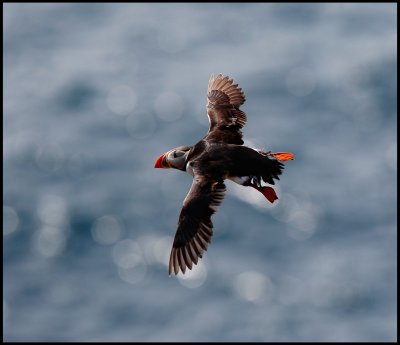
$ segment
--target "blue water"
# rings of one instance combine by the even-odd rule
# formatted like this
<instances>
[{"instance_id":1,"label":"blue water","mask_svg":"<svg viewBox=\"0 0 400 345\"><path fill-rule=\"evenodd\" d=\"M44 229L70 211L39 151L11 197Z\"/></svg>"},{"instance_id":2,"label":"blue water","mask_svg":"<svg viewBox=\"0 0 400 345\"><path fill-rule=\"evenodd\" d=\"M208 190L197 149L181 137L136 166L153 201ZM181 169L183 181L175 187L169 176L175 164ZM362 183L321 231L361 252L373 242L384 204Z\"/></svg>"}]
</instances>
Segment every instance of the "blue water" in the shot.
<instances>
[{"instance_id":1,"label":"blue water","mask_svg":"<svg viewBox=\"0 0 400 345\"><path fill-rule=\"evenodd\" d=\"M397 4L4 4L3 234L3 321L5 341L395 341L397 304L396 190L397 152L397 14ZM226 198L213 218L215 235L202 261L185 278L168 276L167 264L181 204L191 184L191 177L178 171L152 169L157 156L176 146L194 144L207 132L208 122L205 112L207 82L212 72L231 76L243 88L247 99L242 108L249 118L243 131L248 145L269 150L295 152L296 160L288 162L276 189L279 200L271 206L260 194L227 181Z\"/></svg>"}]
</instances>

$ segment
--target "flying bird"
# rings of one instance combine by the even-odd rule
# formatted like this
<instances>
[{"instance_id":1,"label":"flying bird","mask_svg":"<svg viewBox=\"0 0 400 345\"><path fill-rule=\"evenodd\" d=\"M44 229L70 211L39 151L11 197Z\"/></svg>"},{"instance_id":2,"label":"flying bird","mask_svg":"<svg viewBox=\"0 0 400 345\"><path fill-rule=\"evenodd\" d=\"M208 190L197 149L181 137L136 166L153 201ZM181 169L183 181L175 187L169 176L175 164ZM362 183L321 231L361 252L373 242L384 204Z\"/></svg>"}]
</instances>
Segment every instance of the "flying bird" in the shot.
<instances>
[{"instance_id":1,"label":"flying bird","mask_svg":"<svg viewBox=\"0 0 400 345\"><path fill-rule=\"evenodd\" d=\"M155 168L174 168L188 173L193 176L193 181L190 189L183 203L170 256L169 267L169 276L172 272L178 274L180 269L184 275L186 268L191 270L207 249L213 234L213 226L211 218L224 198L226 187L223 180L229 179L238 184L254 188L261 193L272 203L278 198L273 188L269 186L263 186L261 182L274 185L274 179L279 180L283 167L282 161L294 160L294 154L287 152L273 152L244 146L241 130L247 120L246 114L239 108L245 101L245 96L242 90L230 77L219 74L216 79L212 73L208 83L207 106L207 113L209 121L209 131L195 146L181 146L171 150L158 157L155 163Z\"/></svg>"}]
</instances>

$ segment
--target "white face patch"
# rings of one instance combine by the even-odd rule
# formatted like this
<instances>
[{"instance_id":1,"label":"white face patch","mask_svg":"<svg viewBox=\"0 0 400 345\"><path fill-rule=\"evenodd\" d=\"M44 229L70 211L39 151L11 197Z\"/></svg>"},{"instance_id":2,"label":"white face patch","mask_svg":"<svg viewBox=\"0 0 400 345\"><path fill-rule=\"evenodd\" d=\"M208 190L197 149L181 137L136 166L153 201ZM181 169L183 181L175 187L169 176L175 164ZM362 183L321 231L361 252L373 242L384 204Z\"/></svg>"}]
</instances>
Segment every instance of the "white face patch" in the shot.
<instances>
[{"instance_id":1,"label":"white face patch","mask_svg":"<svg viewBox=\"0 0 400 345\"><path fill-rule=\"evenodd\" d=\"M167 160L171 167L178 169L183 169L188 152L183 151L174 149L169 152L167 156Z\"/></svg>"}]
</instances>

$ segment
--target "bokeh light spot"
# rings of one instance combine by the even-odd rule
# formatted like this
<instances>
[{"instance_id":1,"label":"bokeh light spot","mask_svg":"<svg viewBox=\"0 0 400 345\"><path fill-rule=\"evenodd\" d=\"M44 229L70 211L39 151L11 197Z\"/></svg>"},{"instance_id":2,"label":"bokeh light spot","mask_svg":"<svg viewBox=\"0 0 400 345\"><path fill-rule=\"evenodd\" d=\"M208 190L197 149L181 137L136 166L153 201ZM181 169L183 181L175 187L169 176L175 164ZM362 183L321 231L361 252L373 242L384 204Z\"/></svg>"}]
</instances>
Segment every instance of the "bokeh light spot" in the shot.
<instances>
[{"instance_id":1,"label":"bokeh light spot","mask_svg":"<svg viewBox=\"0 0 400 345\"><path fill-rule=\"evenodd\" d=\"M107 97L107 104L110 110L114 113L118 115L126 115L133 110L135 106L137 101L137 97L135 93L131 87L127 85L117 85L111 89Z\"/></svg>"},{"instance_id":2,"label":"bokeh light spot","mask_svg":"<svg viewBox=\"0 0 400 345\"><path fill-rule=\"evenodd\" d=\"M126 261L126 257L129 257L130 255L141 256L142 254L141 248L139 247L138 243L130 239L126 239L119 241L113 246L112 251L112 257L115 264L119 266L123 266Z\"/></svg>"},{"instance_id":3,"label":"bokeh light spot","mask_svg":"<svg viewBox=\"0 0 400 345\"><path fill-rule=\"evenodd\" d=\"M169 236L165 236L160 238L154 243L153 250L153 255L156 260L160 263L166 265L164 266L168 266L169 263L169 259L171 248L173 241L173 237Z\"/></svg>"},{"instance_id":4,"label":"bokeh light spot","mask_svg":"<svg viewBox=\"0 0 400 345\"><path fill-rule=\"evenodd\" d=\"M254 302L258 302L264 299L270 299L273 291L273 285L268 277L258 272L252 271L247 271L237 275L234 280L233 287L238 296L243 299L247 301Z\"/></svg>"},{"instance_id":5,"label":"bokeh light spot","mask_svg":"<svg viewBox=\"0 0 400 345\"><path fill-rule=\"evenodd\" d=\"M271 209L271 215L276 219L280 221L285 222L289 221L294 211L298 206L298 204L297 200L293 195L286 193L282 194L277 201L277 205L275 208Z\"/></svg>"},{"instance_id":6,"label":"bokeh light spot","mask_svg":"<svg viewBox=\"0 0 400 345\"><path fill-rule=\"evenodd\" d=\"M118 266L118 273L121 279L131 284L136 284L144 279L147 271L147 267L143 259L139 256L131 255L128 264L122 266Z\"/></svg>"},{"instance_id":7,"label":"bokeh light spot","mask_svg":"<svg viewBox=\"0 0 400 345\"><path fill-rule=\"evenodd\" d=\"M319 207L311 202L303 201L302 203L298 203L295 208L292 209L288 221L289 224L288 231L289 236L297 240L304 240L310 238L314 234L317 229L318 218L319 218L321 212Z\"/></svg>"},{"instance_id":8,"label":"bokeh light spot","mask_svg":"<svg viewBox=\"0 0 400 345\"><path fill-rule=\"evenodd\" d=\"M34 247L38 253L44 257L49 258L59 255L63 251L66 244L66 235L64 230L57 227L50 226L46 226L41 229L35 234L33 242Z\"/></svg>"},{"instance_id":9,"label":"bokeh light spot","mask_svg":"<svg viewBox=\"0 0 400 345\"><path fill-rule=\"evenodd\" d=\"M67 208L65 200L61 197L56 195L45 195L40 199L38 209L38 215L41 221L45 224L53 226L60 226L65 224L67 220Z\"/></svg>"},{"instance_id":10,"label":"bokeh light spot","mask_svg":"<svg viewBox=\"0 0 400 345\"><path fill-rule=\"evenodd\" d=\"M19 218L17 212L12 207L8 206L3 206L3 236L8 235L12 233L17 229L19 222Z\"/></svg>"},{"instance_id":11,"label":"bokeh light spot","mask_svg":"<svg viewBox=\"0 0 400 345\"><path fill-rule=\"evenodd\" d=\"M192 270L186 270L185 274L182 274L182 272L179 272L178 276L180 283L184 286L188 288L197 288L204 284L206 280L207 276L207 270L203 262L204 261L199 260L197 265L193 265Z\"/></svg>"},{"instance_id":12,"label":"bokeh light spot","mask_svg":"<svg viewBox=\"0 0 400 345\"><path fill-rule=\"evenodd\" d=\"M114 262L117 266L118 273L121 279L131 284L135 284L143 280L146 274L147 266L144 260L142 251L137 242L129 239L125 239L120 241L113 246L112 251L112 257Z\"/></svg>"},{"instance_id":13,"label":"bokeh light spot","mask_svg":"<svg viewBox=\"0 0 400 345\"><path fill-rule=\"evenodd\" d=\"M307 239L313 235L315 231L317 222L315 217L313 214L302 211L298 211L294 214L290 224L292 225L288 229L289 236L297 240L303 240Z\"/></svg>"},{"instance_id":14,"label":"bokeh light spot","mask_svg":"<svg viewBox=\"0 0 400 345\"><path fill-rule=\"evenodd\" d=\"M117 241L120 237L122 231L120 222L114 217L110 215L104 215L106 216L99 217L94 223L91 229L92 236L95 241L99 243L104 245L108 245L112 244Z\"/></svg>"}]
</instances>

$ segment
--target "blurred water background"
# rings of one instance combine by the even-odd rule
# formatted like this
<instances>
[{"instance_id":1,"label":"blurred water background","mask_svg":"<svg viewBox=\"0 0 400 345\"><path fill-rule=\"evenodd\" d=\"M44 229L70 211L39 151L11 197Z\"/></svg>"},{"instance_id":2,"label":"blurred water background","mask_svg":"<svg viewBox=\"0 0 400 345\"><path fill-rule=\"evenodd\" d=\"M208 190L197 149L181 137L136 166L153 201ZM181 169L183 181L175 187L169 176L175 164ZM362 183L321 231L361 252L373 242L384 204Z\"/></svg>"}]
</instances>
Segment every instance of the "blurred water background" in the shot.
<instances>
[{"instance_id":1,"label":"blurred water background","mask_svg":"<svg viewBox=\"0 0 400 345\"><path fill-rule=\"evenodd\" d=\"M3 101L3 261L3 323L4 341L396 341L397 285L396 207L397 169L397 4L83 4L4 4ZM244 90L247 100L242 108L249 116L244 132L247 144L271 150L295 152L297 159L288 163L276 189L280 199L272 206L255 191L226 182L228 191L223 203L214 217L214 238L202 262L185 276L168 277L167 264L181 204L191 184L191 177L178 171L152 169L157 156L176 146L195 144L209 129L205 111L207 83L211 72L232 76Z\"/></svg>"}]
</instances>

